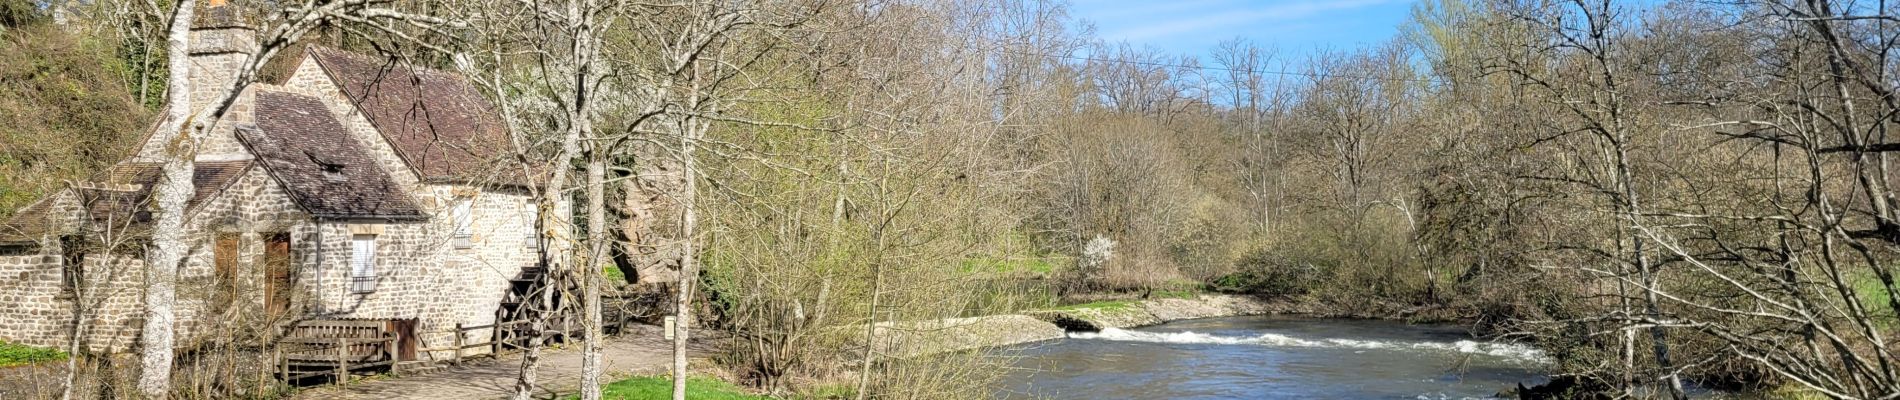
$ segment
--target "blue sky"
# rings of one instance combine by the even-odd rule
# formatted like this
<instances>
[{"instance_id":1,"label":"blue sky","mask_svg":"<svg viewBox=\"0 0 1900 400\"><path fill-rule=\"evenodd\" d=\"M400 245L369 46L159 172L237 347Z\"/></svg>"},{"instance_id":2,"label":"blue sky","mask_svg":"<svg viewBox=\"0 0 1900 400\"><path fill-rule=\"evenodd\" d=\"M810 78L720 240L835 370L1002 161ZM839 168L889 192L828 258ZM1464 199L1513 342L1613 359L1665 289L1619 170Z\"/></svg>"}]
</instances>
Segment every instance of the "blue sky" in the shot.
<instances>
[{"instance_id":1,"label":"blue sky","mask_svg":"<svg viewBox=\"0 0 1900 400\"><path fill-rule=\"evenodd\" d=\"M1400 24L1408 20L1413 0L1071 0L1072 15L1095 24L1097 36L1111 42L1126 41L1136 46L1148 45L1178 54L1191 54L1205 57L1220 41L1242 36L1266 47L1278 47L1283 56L1304 56L1319 48L1341 50L1380 43L1394 36Z\"/></svg>"}]
</instances>

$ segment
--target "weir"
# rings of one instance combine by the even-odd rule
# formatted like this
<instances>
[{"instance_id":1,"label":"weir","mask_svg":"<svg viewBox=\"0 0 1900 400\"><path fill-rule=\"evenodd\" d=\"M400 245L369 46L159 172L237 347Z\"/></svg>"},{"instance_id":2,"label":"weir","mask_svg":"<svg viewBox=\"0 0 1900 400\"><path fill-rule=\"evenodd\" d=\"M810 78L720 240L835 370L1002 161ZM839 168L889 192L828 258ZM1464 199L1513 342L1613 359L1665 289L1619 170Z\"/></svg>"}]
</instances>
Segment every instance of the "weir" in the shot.
<instances>
[{"instance_id":1,"label":"weir","mask_svg":"<svg viewBox=\"0 0 1900 400\"><path fill-rule=\"evenodd\" d=\"M1403 398L1440 399L1493 398L1520 385L1533 386L1546 382L1553 363L1547 355L1524 343L1492 342L1472 337L1460 327L1451 325L1413 325L1398 321L1270 316L1250 316L1187 320L1140 328L1107 328L1097 332L1070 332L1065 339L998 353L1000 357L1010 357L1022 370L1007 377L997 392L998 396L1062 399L1125 398L1216 399Z\"/></svg>"}]
</instances>

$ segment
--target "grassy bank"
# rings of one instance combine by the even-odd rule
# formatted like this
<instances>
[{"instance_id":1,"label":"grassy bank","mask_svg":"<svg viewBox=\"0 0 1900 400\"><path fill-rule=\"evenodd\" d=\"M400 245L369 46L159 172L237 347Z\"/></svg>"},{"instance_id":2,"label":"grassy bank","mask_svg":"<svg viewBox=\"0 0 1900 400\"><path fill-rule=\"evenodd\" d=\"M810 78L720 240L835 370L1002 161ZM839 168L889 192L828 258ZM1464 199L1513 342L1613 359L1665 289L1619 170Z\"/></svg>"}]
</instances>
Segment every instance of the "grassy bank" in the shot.
<instances>
[{"instance_id":1,"label":"grassy bank","mask_svg":"<svg viewBox=\"0 0 1900 400\"><path fill-rule=\"evenodd\" d=\"M671 399L672 380L666 376L640 376L614 382L602 387L603 399L628 400ZM694 399L717 400L768 400L772 397L750 394L730 383L712 378L693 377L688 379L686 398ZM567 399L578 399L578 396L571 396Z\"/></svg>"},{"instance_id":2,"label":"grassy bank","mask_svg":"<svg viewBox=\"0 0 1900 400\"><path fill-rule=\"evenodd\" d=\"M6 367L61 360L67 357L66 353L55 349L22 345L4 342L0 342L0 367Z\"/></svg>"}]
</instances>

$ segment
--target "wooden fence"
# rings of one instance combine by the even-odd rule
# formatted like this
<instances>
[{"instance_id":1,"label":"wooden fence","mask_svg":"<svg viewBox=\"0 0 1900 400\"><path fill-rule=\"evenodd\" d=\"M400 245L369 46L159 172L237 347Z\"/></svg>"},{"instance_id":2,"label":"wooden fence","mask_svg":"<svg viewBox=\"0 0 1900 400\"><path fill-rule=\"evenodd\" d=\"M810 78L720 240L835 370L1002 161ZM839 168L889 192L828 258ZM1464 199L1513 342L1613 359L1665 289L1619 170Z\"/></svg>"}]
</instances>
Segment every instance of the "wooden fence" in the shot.
<instances>
[{"instance_id":1,"label":"wooden fence","mask_svg":"<svg viewBox=\"0 0 1900 400\"><path fill-rule=\"evenodd\" d=\"M348 379L340 379L365 370L395 368L399 363L410 365L398 358L399 333L392 330L390 320L314 320L301 322L290 336L279 341L278 351L279 377L290 383L316 377L330 377L329 382L342 383ZM529 337L524 334L531 321L517 320L481 325L456 325L449 331L414 332L419 337L448 333L451 341L446 346L420 347L413 350L428 359L419 363L443 363L460 364L466 359L480 357L496 357L518 353L526 349ZM584 336L584 326L578 314L565 314L548 318L542 333L549 343L562 342ZM625 332L627 327L638 323L634 316L617 307L603 308L603 331L610 333ZM471 335L481 330L493 330L487 335ZM470 350L486 348L486 353ZM448 353L449 357L436 357L442 353Z\"/></svg>"},{"instance_id":2,"label":"wooden fence","mask_svg":"<svg viewBox=\"0 0 1900 400\"><path fill-rule=\"evenodd\" d=\"M280 339L277 356L280 378L292 382L317 376L331 376L333 381L341 382L355 370L392 366L396 362L397 334L388 330L388 321L372 320L325 320L300 323L289 337Z\"/></svg>"}]
</instances>

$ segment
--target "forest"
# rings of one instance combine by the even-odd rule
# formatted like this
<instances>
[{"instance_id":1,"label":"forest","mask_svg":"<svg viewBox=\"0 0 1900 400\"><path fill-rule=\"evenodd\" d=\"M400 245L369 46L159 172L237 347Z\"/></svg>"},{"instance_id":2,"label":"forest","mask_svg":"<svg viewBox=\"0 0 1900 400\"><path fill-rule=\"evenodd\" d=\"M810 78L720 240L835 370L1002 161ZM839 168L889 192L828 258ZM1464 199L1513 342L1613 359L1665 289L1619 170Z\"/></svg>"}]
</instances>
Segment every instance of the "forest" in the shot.
<instances>
[{"instance_id":1,"label":"forest","mask_svg":"<svg viewBox=\"0 0 1900 400\"><path fill-rule=\"evenodd\" d=\"M732 339L712 363L747 390L790 398L959 398L1005 371L980 354L884 359L841 333L889 322L993 315L1096 301L1226 293L1300 304L1324 315L1460 323L1486 337L1525 341L1550 354L1575 396L1683 398L1686 386L1787 396L1873 400L1900 396L1900 298L1894 297L1900 248L1900 181L1885 155L1900 152L1900 77L1900 3L1841 0L1421 0L1390 42L1350 49L1275 49L1236 37L1201 57L1102 40L1060 0L567 0L543 1L231 0L261 17L253 80L271 81L307 42L377 54L464 74L499 108L510 130L511 174L549 171L536 193L552 223L572 227L561 263L582 283L582 312L598 323L601 293L648 298L648 317L678 316L677 388L684 389L687 333L714 332ZM0 129L0 217L123 156L156 121L216 120L223 110L167 110L168 44L182 6L173 2L0 0ZM155 399L175 389L140 382L137 390ZM598 376L581 393L599 399Z\"/></svg>"}]
</instances>

